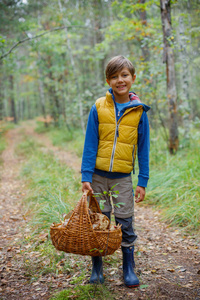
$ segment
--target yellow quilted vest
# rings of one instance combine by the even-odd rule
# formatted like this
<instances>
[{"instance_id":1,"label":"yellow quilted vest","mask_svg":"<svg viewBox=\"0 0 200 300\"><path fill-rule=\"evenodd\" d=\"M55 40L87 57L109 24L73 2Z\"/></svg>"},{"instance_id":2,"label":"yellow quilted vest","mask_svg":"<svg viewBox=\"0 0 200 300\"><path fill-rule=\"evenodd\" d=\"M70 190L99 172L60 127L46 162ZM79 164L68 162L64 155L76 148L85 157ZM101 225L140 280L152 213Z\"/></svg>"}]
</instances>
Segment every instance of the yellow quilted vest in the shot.
<instances>
[{"instance_id":1,"label":"yellow quilted vest","mask_svg":"<svg viewBox=\"0 0 200 300\"><path fill-rule=\"evenodd\" d=\"M126 110L121 118L120 118L116 124L115 107L111 94L107 92L105 97L99 98L96 102L96 106L98 115L99 127L99 142L97 155L95 168L105 171L115 172L130 173L133 169L136 156L137 149L138 133L138 127L141 116L143 111L142 105L141 105L127 109Z\"/></svg>"}]
</instances>

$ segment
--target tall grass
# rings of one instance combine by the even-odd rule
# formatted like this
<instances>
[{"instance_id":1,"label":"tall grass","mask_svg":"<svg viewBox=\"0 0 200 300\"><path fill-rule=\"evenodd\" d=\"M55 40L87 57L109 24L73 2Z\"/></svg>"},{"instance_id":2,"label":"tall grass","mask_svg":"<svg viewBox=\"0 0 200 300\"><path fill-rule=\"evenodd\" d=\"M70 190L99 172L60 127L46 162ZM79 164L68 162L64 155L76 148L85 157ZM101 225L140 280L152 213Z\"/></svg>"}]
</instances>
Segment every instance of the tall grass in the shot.
<instances>
[{"instance_id":1,"label":"tall grass","mask_svg":"<svg viewBox=\"0 0 200 300\"><path fill-rule=\"evenodd\" d=\"M62 148L72 152L76 154L79 157L83 156L82 155L84 139L84 135L83 135L81 130L75 129L74 128L73 132L66 129L59 128L51 131L49 131L48 135L50 138L54 146L61 146Z\"/></svg>"},{"instance_id":2,"label":"tall grass","mask_svg":"<svg viewBox=\"0 0 200 300\"><path fill-rule=\"evenodd\" d=\"M80 179L73 171L65 165L62 165L52 154L44 154L40 149L40 145L29 137L25 136L24 141L19 144L16 150L16 154L26 157L26 162L21 171L21 175L26 182L29 189L26 199L26 205L31 217L26 229L31 229L25 236L24 243L28 244L28 249L23 252L24 264L31 281L39 280L38 278L47 274L53 274L54 277L61 273L71 278L69 283L71 288L54 295L52 299L67 299L76 296L77 299L85 299L98 297L98 299L113 299L113 292L103 285L99 288L84 284L88 268L88 264L92 260L87 257L81 258L79 256L58 251L54 248L49 238L44 240L39 238L48 232L52 222L59 223L61 218L63 220L62 214L67 213L72 209L80 198L81 194ZM38 259L30 258L34 252L38 255Z\"/></svg>"},{"instance_id":3,"label":"tall grass","mask_svg":"<svg viewBox=\"0 0 200 300\"><path fill-rule=\"evenodd\" d=\"M75 202L79 200L80 196L80 178L75 177L74 171L66 166L61 164L52 154L41 152L38 144L32 139L27 137L26 140L19 144L16 151L19 154L27 157L27 161L21 171L21 175L26 181L30 190L27 197L26 202L29 207L34 214L34 218L31 222L35 227L40 229L48 228L52 222L59 222L63 213L68 213L73 207Z\"/></svg>"},{"instance_id":4,"label":"tall grass","mask_svg":"<svg viewBox=\"0 0 200 300\"><path fill-rule=\"evenodd\" d=\"M1 167L2 163L3 165L3 160L1 155L4 150L5 150L6 146L6 140L4 135L2 134L0 134L0 167ZM1 177L1 170L2 172L1 168L0 169L0 179Z\"/></svg>"},{"instance_id":5,"label":"tall grass","mask_svg":"<svg viewBox=\"0 0 200 300\"><path fill-rule=\"evenodd\" d=\"M199 223L200 217L200 157L199 153L200 141L198 132L194 131L191 136L189 146L184 148L180 148L175 156L169 154L163 141L154 137L155 132L152 132L151 155L150 174L150 178L147 191L147 202L162 209L164 219L170 223L182 227L186 230L192 230L199 231L200 229ZM180 136L180 147L182 140Z\"/></svg>"},{"instance_id":6,"label":"tall grass","mask_svg":"<svg viewBox=\"0 0 200 300\"><path fill-rule=\"evenodd\" d=\"M200 209L200 157L199 153L200 143L200 134L198 130L192 128L190 140L186 147L184 136L180 134L180 146L178 152L174 155L170 155L167 148L167 144L162 137L161 130L157 129L158 130L151 130L150 172L150 179L148 185L146 198L144 203L147 203L151 205L155 208L161 209L163 218L170 224L182 227L185 231L190 230L199 231ZM73 150L81 157L84 142L84 138L81 131L75 130L71 141L71 134L67 133L67 130L58 129L51 131L48 133L55 144L60 146L67 150ZM137 183L137 174L133 176L134 189ZM138 168L136 167L136 173Z\"/></svg>"},{"instance_id":7,"label":"tall grass","mask_svg":"<svg viewBox=\"0 0 200 300\"><path fill-rule=\"evenodd\" d=\"M32 246L24 253L24 264L32 281L45 274L53 273L57 275L60 271L60 267L59 263L62 259L65 262L62 268L64 273L69 273L68 267L70 266L70 273L72 274L76 271L71 268L70 257L65 257L64 252L58 252L52 245L49 234L50 226L53 222L58 223L63 219L63 214L67 213L74 208L75 204L80 198L80 179L75 176L74 171L66 166L61 164L59 160L52 154L42 152L38 143L30 137L24 135L24 140L16 147L16 154L20 156L26 157L26 161L21 170L21 177L25 180L27 188L27 194L25 200L25 207L24 218L27 218L29 221L26 229L28 233L24 236L23 242ZM34 251L38 252L41 260L37 260L31 261L29 258L29 252ZM41 241L39 236L48 233L48 238Z\"/></svg>"},{"instance_id":8,"label":"tall grass","mask_svg":"<svg viewBox=\"0 0 200 300\"><path fill-rule=\"evenodd\" d=\"M0 156L1 154L4 150L6 147L6 140L4 135L0 134Z\"/></svg>"},{"instance_id":9,"label":"tall grass","mask_svg":"<svg viewBox=\"0 0 200 300\"><path fill-rule=\"evenodd\" d=\"M82 283L83 277L79 276L75 276L77 269L73 267L77 263L78 269L84 273L88 265L88 259L77 261L73 255L66 257L63 252L56 251L49 239L44 242L39 243L37 233L43 231L47 232L52 222L58 222L62 219L62 214L69 212L80 198L80 176L75 175L73 171L65 165L63 165L51 154L42 152L39 145L32 138L25 136L23 142L18 145L17 151L18 155L26 156L26 162L21 171L21 176L25 179L30 190L27 195L26 201L28 210L31 210L32 236L26 238L29 244L31 238L31 247L28 251L37 251L41 257L40 262L33 262L26 258L26 252L24 260L27 265L27 270L31 277L31 280L35 280L42 275L52 273L57 274L60 272L73 275L70 283L77 286L76 290L69 289L55 295L52 299L66 299L71 298L75 294L77 299L83 299L88 296L99 296L98 292L86 286L82 288ZM151 136L152 140L151 147L150 178L145 202L157 209L161 209L164 219L171 224L177 225L183 227L185 232L188 230L197 232L199 230L200 210L200 185L199 181L200 175L199 139L193 133L193 138L190 143L190 147L179 149L178 153L173 156L169 155L168 151L164 142L161 138L157 138L158 134L152 131ZM74 145L77 147L76 152L81 154L83 147L83 137L80 131L73 134L73 140L68 140L65 130L54 130L48 132L53 139L55 144L65 149L73 149ZM112 298L112 292L102 284L100 292L103 299ZM137 173L134 177L134 188L137 183ZM60 266L61 259L64 264Z\"/></svg>"},{"instance_id":10,"label":"tall grass","mask_svg":"<svg viewBox=\"0 0 200 300\"><path fill-rule=\"evenodd\" d=\"M75 153L78 157L82 156L84 140L84 136L81 129L73 128L70 129L70 130L65 127L59 127L55 128L50 127L46 128L45 126L40 123L38 123L36 128L36 132L41 133L46 133L52 142L52 145L61 147L66 150Z\"/></svg>"},{"instance_id":11,"label":"tall grass","mask_svg":"<svg viewBox=\"0 0 200 300\"><path fill-rule=\"evenodd\" d=\"M7 145L6 139L5 137L5 133L10 129L14 128L16 126L12 123L5 123L0 122L0 165L2 164L2 160L1 155L2 153L5 149Z\"/></svg>"}]
</instances>

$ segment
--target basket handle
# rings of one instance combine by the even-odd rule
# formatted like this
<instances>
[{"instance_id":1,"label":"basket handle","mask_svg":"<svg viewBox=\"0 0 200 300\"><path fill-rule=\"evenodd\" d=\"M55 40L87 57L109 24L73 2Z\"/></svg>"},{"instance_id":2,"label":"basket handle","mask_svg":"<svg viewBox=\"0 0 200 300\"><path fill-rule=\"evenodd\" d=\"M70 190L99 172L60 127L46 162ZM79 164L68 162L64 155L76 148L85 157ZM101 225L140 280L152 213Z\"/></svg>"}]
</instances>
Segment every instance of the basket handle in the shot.
<instances>
[{"instance_id":1,"label":"basket handle","mask_svg":"<svg viewBox=\"0 0 200 300\"><path fill-rule=\"evenodd\" d=\"M89 190L85 190L82 196L88 196L89 192Z\"/></svg>"},{"instance_id":2,"label":"basket handle","mask_svg":"<svg viewBox=\"0 0 200 300\"><path fill-rule=\"evenodd\" d=\"M77 205L74 210L74 212L78 213L83 212L81 213L87 214L88 212L88 208L91 209L92 212L97 213L102 213L97 200L96 199L94 195L89 192L89 190L85 190L80 200L77 204ZM88 193L90 198L89 200L89 204L87 204L87 199Z\"/></svg>"},{"instance_id":3,"label":"basket handle","mask_svg":"<svg viewBox=\"0 0 200 300\"><path fill-rule=\"evenodd\" d=\"M90 194L89 207L93 212L98 213L102 213L99 205L97 199L96 201L96 196L95 198L94 194Z\"/></svg>"},{"instance_id":4,"label":"basket handle","mask_svg":"<svg viewBox=\"0 0 200 300\"><path fill-rule=\"evenodd\" d=\"M90 190L85 190L84 193L83 193L81 198L78 202L76 206L73 211L73 213L70 219L72 218L74 213L81 214L88 214L87 195L88 197L89 191Z\"/></svg>"}]
</instances>

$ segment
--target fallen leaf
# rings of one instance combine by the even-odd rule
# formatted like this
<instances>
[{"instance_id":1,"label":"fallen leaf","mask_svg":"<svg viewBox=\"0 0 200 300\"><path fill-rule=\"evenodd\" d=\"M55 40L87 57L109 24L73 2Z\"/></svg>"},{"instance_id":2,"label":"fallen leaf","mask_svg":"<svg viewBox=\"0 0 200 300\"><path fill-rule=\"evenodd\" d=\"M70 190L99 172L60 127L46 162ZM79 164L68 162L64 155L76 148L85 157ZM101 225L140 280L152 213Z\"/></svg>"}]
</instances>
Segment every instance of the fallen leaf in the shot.
<instances>
[{"instance_id":1,"label":"fallen leaf","mask_svg":"<svg viewBox=\"0 0 200 300\"><path fill-rule=\"evenodd\" d=\"M31 246L31 244L29 244L24 247L27 249L29 249Z\"/></svg>"},{"instance_id":2,"label":"fallen leaf","mask_svg":"<svg viewBox=\"0 0 200 300\"><path fill-rule=\"evenodd\" d=\"M152 271L143 271L142 274L149 275L151 272Z\"/></svg>"},{"instance_id":3,"label":"fallen leaf","mask_svg":"<svg viewBox=\"0 0 200 300\"><path fill-rule=\"evenodd\" d=\"M176 266L175 269L182 268L184 267L182 266Z\"/></svg>"},{"instance_id":4,"label":"fallen leaf","mask_svg":"<svg viewBox=\"0 0 200 300\"><path fill-rule=\"evenodd\" d=\"M37 282L32 283L33 286L39 285L41 283Z\"/></svg>"},{"instance_id":5,"label":"fallen leaf","mask_svg":"<svg viewBox=\"0 0 200 300\"><path fill-rule=\"evenodd\" d=\"M178 272L186 272L186 269L185 268L181 268Z\"/></svg>"},{"instance_id":6,"label":"fallen leaf","mask_svg":"<svg viewBox=\"0 0 200 300\"><path fill-rule=\"evenodd\" d=\"M59 287L60 287L64 284L62 282L58 282L57 285Z\"/></svg>"},{"instance_id":7,"label":"fallen leaf","mask_svg":"<svg viewBox=\"0 0 200 300\"><path fill-rule=\"evenodd\" d=\"M45 292L40 294L42 295L40 296L43 296L47 293Z\"/></svg>"},{"instance_id":8,"label":"fallen leaf","mask_svg":"<svg viewBox=\"0 0 200 300\"><path fill-rule=\"evenodd\" d=\"M14 221L22 220L21 217L17 216L10 216L10 220L11 219Z\"/></svg>"},{"instance_id":9,"label":"fallen leaf","mask_svg":"<svg viewBox=\"0 0 200 300\"><path fill-rule=\"evenodd\" d=\"M39 238L41 242L45 242L48 238L48 233L43 233L39 235Z\"/></svg>"},{"instance_id":10,"label":"fallen leaf","mask_svg":"<svg viewBox=\"0 0 200 300\"><path fill-rule=\"evenodd\" d=\"M115 280L115 281L114 285L117 286L123 285L123 282L119 280Z\"/></svg>"},{"instance_id":11,"label":"fallen leaf","mask_svg":"<svg viewBox=\"0 0 200 300\"><path fill-rule=\"evenodd\" d=\"M9 282L7 280L3 279L1 279L1 285L5 285Z\"/></svg>"},{"instance_id":12,"label":"fallen leaf","mask_svg":"<svg viewBox=\"0 0 200 300\"><path fill-rule=\"evenodd\" d=\"M187 285L183 285L182 287L191 288L192 286L192 284L185 284Z\"/></svg>"},{"instance_id":13,"label":"fallen leaf","mask_svg":"<svg viewBox=\"0 0 200 300\"><path fill-rule=\"evenodd\" d=\"M175 270L173 269L167 269L167 271L171 272L175 272Z\"/></svg>"}]
</instances>

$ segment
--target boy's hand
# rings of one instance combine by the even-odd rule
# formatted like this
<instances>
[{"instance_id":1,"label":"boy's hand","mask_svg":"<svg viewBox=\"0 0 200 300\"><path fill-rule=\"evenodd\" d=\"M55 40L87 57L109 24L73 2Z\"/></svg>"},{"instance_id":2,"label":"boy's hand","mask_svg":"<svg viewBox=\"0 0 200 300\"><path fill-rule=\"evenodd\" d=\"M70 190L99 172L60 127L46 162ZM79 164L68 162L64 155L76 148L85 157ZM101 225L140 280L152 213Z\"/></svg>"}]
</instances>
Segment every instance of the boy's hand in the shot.
<instances>
[{"instance_id":1,"label":"boy's hand","mask_svg":"<svg viewBox=\"0 0 200 300\"><path fill-rule=\"evenodd\" d=\"M145 195L146 191L145 193L145 187L138 186L136 187L135 196L135 202L138 203L144 200Z\"/></svg>"},{"instance_id":2,"label":"boy's hand","mask_svg":"<svg viewBox=\"0 0 200 300\"><path fill-rule=\"evenodd\" d=\"M92 187L91 188L91 183L89 182L82 182L82 191L83 193L88 190L89 190L89 194L93 194L94 193Z\"/></svg>"}]
</instances>

